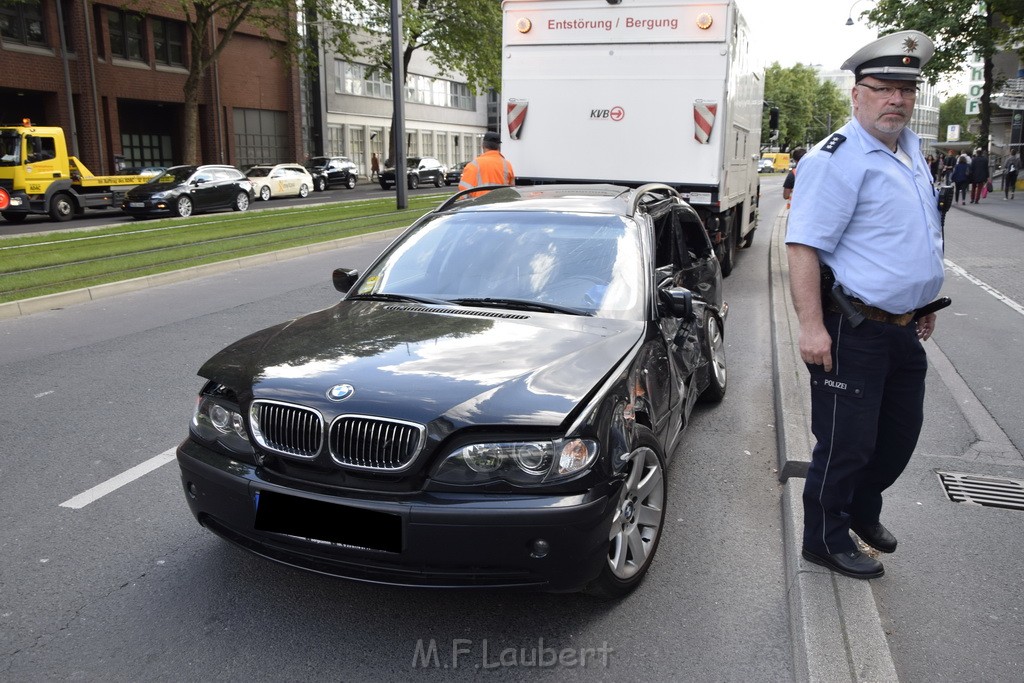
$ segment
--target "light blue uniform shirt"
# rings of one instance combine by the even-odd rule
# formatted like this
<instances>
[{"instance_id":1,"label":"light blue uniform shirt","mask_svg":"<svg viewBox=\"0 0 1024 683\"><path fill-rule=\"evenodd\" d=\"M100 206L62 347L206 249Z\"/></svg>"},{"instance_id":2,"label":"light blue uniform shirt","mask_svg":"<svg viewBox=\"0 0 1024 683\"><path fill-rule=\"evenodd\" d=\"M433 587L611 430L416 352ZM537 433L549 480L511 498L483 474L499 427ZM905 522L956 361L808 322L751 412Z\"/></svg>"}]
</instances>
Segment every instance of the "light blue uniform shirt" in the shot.
<instances>
[{"instance_id":1,"label":"light blue uniform shirt","mask_svg":"<svg viewBox=\"0 0 1024 683\"><path fill-rule=\"evenodd\" d=\"M904 127L897 144L914 161L912 170L854 119L837 132L847 138L830 153L822 149L825 140L800 159L788 223L786 244L800 244L816 248L821 262L829 266L846 291L866 303L894 314L907 313L935 299L943 283L943 246L937 195L916 134Z\"/></svg>"}]
</instances>

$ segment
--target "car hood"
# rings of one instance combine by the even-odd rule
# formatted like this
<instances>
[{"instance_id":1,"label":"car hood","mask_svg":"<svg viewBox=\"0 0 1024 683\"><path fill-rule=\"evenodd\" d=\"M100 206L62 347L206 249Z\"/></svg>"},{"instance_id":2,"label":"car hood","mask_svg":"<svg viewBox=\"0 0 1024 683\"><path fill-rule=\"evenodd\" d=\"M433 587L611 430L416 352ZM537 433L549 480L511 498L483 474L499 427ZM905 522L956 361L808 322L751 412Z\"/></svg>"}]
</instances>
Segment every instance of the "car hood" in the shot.
<instances>
[{"instance_id":1,"label":"car hood","mask_svg":"<svg viewBox=\"0 0 1024 683\"><path fill-rule=\"evenodd\" d=\"M642 338L644 323L590 317L362 301L343 301L334 307L258 332L222 350L203 365L198 374L237 390L242 396L276 400L317 408L328 420L342 412L388 417L425 424L441 418L454 427L481 424L553 426L563 423ZM340 403L327 399L327 391L338 384L352 385L352 395Z\"/></svg>"},{"instance_id":2,"label":"car hood","mask_svg":"<svg viewBox=\"0 0 1024 683\"><path fill-rule=\"evenodd\" d=\"M147 199L158 193L162 193L177 190L181 188L181 184L166 184L156 185L145 184L136 187L128 191L126 196L131 199Z\"/></svg>"}]
</instances>

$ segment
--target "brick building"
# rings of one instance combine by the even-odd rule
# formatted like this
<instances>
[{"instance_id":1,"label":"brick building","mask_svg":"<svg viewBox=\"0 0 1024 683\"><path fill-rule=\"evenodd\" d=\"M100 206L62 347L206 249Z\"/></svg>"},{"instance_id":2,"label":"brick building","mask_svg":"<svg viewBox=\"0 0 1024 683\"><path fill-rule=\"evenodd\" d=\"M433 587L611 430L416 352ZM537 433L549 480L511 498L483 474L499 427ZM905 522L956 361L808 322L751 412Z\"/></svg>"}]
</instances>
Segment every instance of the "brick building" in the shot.
<instances>
[{"instance_id":1,"label":"brick building","mask_svg":"<svg viewBox=\"0 0 1024 683\"><path fill-rule=\"evenodd\" d=\"M29 0L20 3L0 5L0 122L10 124L28 117L36 124L62 126L71 151L96 173L113 173L120 167L168 166L184 162L184 88L191 56L189 33L178 4L171 2L148 5L111 0L107 3L82 0ZM273 44L255 30L242 27L233 35L221 56L204 77L200 95L198 157L201 163L227 163L244 168L255 163L273 163L301 160L306 154L301 138L298 69L273 57ZM69 49L61 51L61 25ZM210 34L222 35L216 24Z\"/></svg>"}]
</instances>

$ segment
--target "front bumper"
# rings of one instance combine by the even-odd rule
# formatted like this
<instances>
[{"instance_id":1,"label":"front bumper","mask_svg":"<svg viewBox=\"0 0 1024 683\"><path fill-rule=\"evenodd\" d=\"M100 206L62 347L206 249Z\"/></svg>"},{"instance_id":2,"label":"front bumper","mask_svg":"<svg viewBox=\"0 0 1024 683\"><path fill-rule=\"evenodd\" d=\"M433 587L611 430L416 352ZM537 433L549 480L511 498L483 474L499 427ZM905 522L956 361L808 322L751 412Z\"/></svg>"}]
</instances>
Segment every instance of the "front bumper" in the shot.
<instances>
[{"instance_id":1,"label":"front bumper","mask_svg":"<svg viewBox=\"0 0 1024 683\"><path fill-rule=\"evenodd\" d=\"M597 577L607 560L608 535L621 483L613 482L582 494L572 495L454 493L372 494L327 495L278 485L262 479L259 468L228 459L189 439L176 450L186 496L191 512L203 526L247 550L280 563L338 577L383 584L440 587L532 587L555 591L578 591Z\"/></svg>"},{"instance_id":2,"label":"front bumper","mask_svg":"<svg viewBox=\"0 0 1024 683\"><path fill-rule=\"evenodd\" d=\"M171 215L173 211L172 199L156 200L147 199L140 201L131 201L125 200L120 207L125 214L132 215L144 215L148 216L161 215Z\"/></svg>"}]
</instances>

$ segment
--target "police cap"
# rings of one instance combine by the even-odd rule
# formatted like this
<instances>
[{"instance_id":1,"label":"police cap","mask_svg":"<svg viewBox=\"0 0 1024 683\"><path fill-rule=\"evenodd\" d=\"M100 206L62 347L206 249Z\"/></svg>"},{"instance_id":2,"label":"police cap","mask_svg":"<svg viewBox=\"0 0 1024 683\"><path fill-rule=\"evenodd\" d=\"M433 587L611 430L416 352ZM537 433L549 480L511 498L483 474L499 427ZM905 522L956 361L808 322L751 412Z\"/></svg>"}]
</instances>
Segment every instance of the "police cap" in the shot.
<instances>
[{"instance_id":1,"label":"police cap","mask_svg":"<svg viewBox=\"0 0 1024 683\"><path fill-rule=\"evenodd\" d=\"M922 32L911 30L886 35L866 45L845 61L841 68L854 72L857 82L868 75L881 80L921 81L921 70L934 54L934 45L932 40Z\"/></svg>"}]
</instances>

